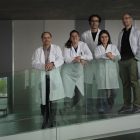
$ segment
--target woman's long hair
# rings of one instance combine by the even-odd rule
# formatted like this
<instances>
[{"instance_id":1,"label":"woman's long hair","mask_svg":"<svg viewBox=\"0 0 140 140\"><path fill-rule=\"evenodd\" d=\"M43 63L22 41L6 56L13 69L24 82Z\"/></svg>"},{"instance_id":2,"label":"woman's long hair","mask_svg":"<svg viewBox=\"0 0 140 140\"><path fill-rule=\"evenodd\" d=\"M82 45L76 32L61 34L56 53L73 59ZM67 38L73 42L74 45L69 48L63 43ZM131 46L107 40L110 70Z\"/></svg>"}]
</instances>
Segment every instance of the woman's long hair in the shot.
<instances>
[{"instance_id":1,"label":"woman's long hair","mask_svg":"<svg viewBox=\"0 0 140 140\"><path fill-rule=\"evenodd\" d=\"M67 48L71 48L72 41L70 39L69 37L69 39L65 44L66 49ZM73 32L74 34L74 32L78 34L79 37L79 32L75 30L72 30L70 33L70 38Z\"/></svg>"},{"instance_id":2,"label":"woman's long hair","mask_svg":"<svg viewBox=\"0 0 140 140\"><path fill-rule=\"evenodd\" d=\"M102 44L101 40L101 36L103 33L107 34L109 39L107 43L107 45L110 44L112 44L111 39L111 38L108 31L106 30L101 30L99 34L98 41L98 45L101 45Z\"/></svg>"}]
</instances>

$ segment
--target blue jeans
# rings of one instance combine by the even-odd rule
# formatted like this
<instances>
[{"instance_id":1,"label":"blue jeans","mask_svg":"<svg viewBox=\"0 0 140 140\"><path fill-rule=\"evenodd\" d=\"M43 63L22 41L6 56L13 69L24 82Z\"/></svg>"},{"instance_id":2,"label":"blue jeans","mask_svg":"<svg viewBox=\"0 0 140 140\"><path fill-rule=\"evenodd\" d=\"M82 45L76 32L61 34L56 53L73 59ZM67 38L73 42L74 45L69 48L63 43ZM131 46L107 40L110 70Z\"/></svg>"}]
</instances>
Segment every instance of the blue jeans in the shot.
<instances>
[{"instance_id":1,"label":"blue jeans","mask_svg":"<svg viewBox=\"0 0 140 140\"><path fill-rule=\"evenodd\" d=\"M115 99L117 95L118 89L111 89L111 93L109 99L108 96L108 90L106 89L100 89L102 90L98 90L97 104L96 107L98 112L100 112L100 110L103 110L104 113L110 113L110 111L112 108L114 104Z\"/></svg>"}]
</instances>

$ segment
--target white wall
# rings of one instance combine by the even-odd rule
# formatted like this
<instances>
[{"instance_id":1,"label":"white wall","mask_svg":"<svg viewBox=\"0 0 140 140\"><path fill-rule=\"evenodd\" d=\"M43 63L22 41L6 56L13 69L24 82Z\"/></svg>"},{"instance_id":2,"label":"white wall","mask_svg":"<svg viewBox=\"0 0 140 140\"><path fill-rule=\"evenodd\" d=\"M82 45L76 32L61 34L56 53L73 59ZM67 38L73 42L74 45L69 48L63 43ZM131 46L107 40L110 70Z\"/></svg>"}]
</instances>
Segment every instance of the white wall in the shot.
<instances>
[{"instance_id":1,"label":"white wall","mask_svg":"<svg viewBox=\"0 0 140 140\"><path fill-rule=\"evenodd\" d=\"M52 44L55 44L61 47L62 49L64 45L69 38L69 35L70 31L74 30L75 28L75 21L73 20L46 20L45 23L45 31L49 31L52 35Z\"/></svg>"},{"instance_id":2,"label":"white wall","mask_svg":"<svg viewBox=\"0 0 140 140\"><path fill-rule=\"evenodd\" d=\"M121 20L106 20L105 23L105 28L110 34L112 43L116 45L117 47L118 41L118 36L122 29L124 28L122 24Z\"/></svg>"},{"instance_id":3,"label":"white wall","mask_svg":"<svg viewBox=\"0 0 140 140\"><path fill-rule=\"evenodd\" d=\"M140 31L140 20L135 20L135 27L137 27Z\"/></svg>"},{"instance_id":4,"label":"white wall","mask_svg":"<svg viewBox=\"0 0 140 140\"><path fill-rule=\"evenodd\" d=\"M44 21L42 20L14 20L14 30L13 28L14 36L14 69L15 71L29 69L31 68L31 61L32 55L36 48L37 48L41 45L42 45L41 39L41 35L44 30Z\"/></svg>"}]
</instances>

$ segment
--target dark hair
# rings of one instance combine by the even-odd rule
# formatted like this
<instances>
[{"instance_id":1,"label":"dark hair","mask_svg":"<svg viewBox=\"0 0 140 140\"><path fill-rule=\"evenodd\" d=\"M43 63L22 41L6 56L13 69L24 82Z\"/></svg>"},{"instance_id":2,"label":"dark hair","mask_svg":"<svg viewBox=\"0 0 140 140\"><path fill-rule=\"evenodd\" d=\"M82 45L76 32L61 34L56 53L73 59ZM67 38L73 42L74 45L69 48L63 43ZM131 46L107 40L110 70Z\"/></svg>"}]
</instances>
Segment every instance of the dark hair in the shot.
<instances>
[{"instance_id":1,"label":"dark hair","mask_svg":"<svg viewBox=\"0 0 140 140\"><path fill-rule=\"evenodd\" d=\"M43 35L46 33L50 34L51 38L52 37L51 33L46 31L47 32L44 32L42 33L41 38L43 38Z\"/></svg>"},{"instance_id":2,"label":"dark hair","mask_svg":"<svg viewBox=\"0 0 140 140\"><path fill-rule=\"evenodd\" d=\"M65 44L66 49L67 48L71 48L71 45L72 41L70 39L69 37L69 39ZM75 30L72 30L70 33L70 38L73 32L74 34L74 32L78 34L79 37L79 32Z\"/></svg>"},{"instance_id":3,"label":"dark hair","mask_svg":"<svg viewBox=\"0 0 140 140\"><path fill-rule=\"evenodd\" d=\"M101 17L98 15L91 15L88 20L90 25L91 20L93 17L97 17L99 19L99 23L101 23Z\"/></svg>"},{"instance_id":4,"label":"dark hair","mask_svg":"<svg viewBox=\"0 0 140 140\"><path fill-rule=\"evenodd\" d=\"M101 35L104 33L108 35L109 39L107 43L108 44L112 44L111 39L111 38L108 31L106 30L101 30L99 34L98 41L98 45L101 45L102 44L101 39Z\"/></svg>"},{"instance_id":5,"label":"dark hair","mask_svg":"<svg viewBox=\"0 0 140 140\"><path fill-rule=\"evenodd\" d=\"M131 14L127 13L122 16L122 19L124 15L128 15L132 18Z\"/></svg>"}]
</instances>

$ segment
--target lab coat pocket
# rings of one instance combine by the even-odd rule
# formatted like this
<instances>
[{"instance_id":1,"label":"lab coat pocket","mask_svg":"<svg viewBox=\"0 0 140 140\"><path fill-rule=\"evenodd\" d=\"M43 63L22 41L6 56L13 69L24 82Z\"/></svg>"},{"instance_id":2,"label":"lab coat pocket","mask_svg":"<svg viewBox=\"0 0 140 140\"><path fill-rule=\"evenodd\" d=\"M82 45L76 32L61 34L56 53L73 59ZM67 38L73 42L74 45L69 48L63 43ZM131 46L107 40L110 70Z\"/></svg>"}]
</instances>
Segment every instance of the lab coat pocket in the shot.
<instances>
[{"instance_id":1,"label":"lab coat pocket","mask_svg":"<svg viewBox=\"0 0 140 140\"><path fill-rule=\"evenodd\" d=\"M58 54L54 53L53 52L53 56L52 61L56 60L56 55Z\"/></svg>"},{"instance_id":2,"label":"lab coat pocket","mask_svg":"<svg viewBox=\"0 0 140 140\"><path fill-rule=\"evenodd\" d=\"M114 69L109 69L109 76L110 78L114 78L117 77L116 70Z\"/></svg>"}]
</instances>

